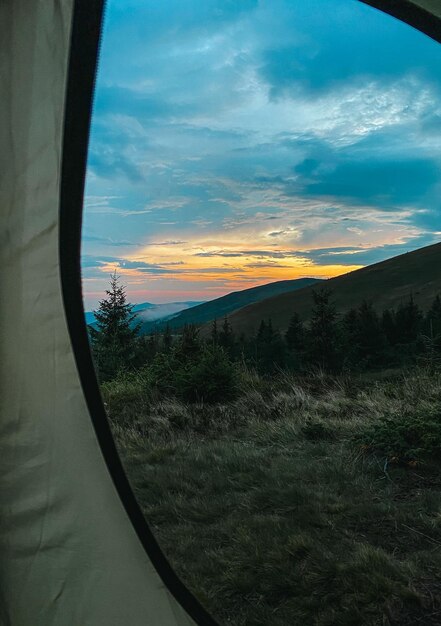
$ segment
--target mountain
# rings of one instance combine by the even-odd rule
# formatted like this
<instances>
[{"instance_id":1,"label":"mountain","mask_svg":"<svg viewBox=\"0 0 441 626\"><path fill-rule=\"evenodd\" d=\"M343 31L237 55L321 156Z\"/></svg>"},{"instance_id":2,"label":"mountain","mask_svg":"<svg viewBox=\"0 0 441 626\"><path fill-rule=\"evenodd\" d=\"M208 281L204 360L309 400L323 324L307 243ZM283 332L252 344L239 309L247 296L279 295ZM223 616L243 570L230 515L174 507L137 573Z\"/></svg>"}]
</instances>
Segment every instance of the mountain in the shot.
<instances>
[{"instance_id":1,"label":"mountain","mask_svg":"<svg viewBox=\"0 0 441 626\"><path fill-rule=\"evenodd\" d=\"M176 302L154 305L154 308L147 308L137 311L137 322L141 324L140 330L140 334L147 334L162 326L167 322L175 318L181 312L191 309L204 303L199 301L188 301L184 302Z\"/></svg>"},{"instance_id":2,"label":"mountain","mask_svg":"<svg viewBox=\"0 0 441 626\"><path fill-rule=\"evenodd\" d=\"M145 325L148 326L151 322L153 326L159 321L166 320L174 316L181 311L185 310L198 305L203 304L199 301L185 301L183 302L176 302L157 304L146 302L134 305L133 308L133 312L137 314L136 322L141 323L142 324L141 333ZM94 312L85 312L85 316L86 324L93 325L96 321Z\"/></svg>"},{"instance_id":3,"label":"mountain","mask_svg":"<svg viewBox=\"0 0 441 626\"><path fill-rule=\"evenodd\" d=\"M134 313L136 310L138 321L155 321L167 319L173 317L180 312L202 304L201 301L188 301L184 302L178 302L164 303L155 305L151 305L147 307L134 308Z\"/></svg>"},{"instance_id":4,"label":"mountain","mask_svg":"<svg viewBox=\"0 0 441 626\"><path fill-rule=\"evenodd\" d=\"M200 325L211 321L216 318L220 320L226 315L229 315L235 311L253 303L257 303L263 300L288 292L290 292L323 282L317 279L311 278L304 278L300 279L279 281L243 290L230 293L226 295L183 311L167 320L172 328L178 328L188 324L195 324Z\"/></svg>"},{"instance_id":5,"label":"mountain","mask_svg":"<svg viewBox=\"0 0 441 626\"><path fill-rule=\"evenodd\" d=\"M378 311L391 307L396 307L412 295L421 308L427 310L437 294L441 292L441 242L334 278L323 281L321 285L332 290L333 298L338 312L344 313L352 307L357 306L364 300L370 300ZM283 331L287 329L288 324L293 312L297 312L303 320L307 320L311 312L313 286L281 294L242 308L231 315L229 319L235 331L247 334L255 332L262 319L271 318L274 326Z\"/></svg>"}]
</instances>

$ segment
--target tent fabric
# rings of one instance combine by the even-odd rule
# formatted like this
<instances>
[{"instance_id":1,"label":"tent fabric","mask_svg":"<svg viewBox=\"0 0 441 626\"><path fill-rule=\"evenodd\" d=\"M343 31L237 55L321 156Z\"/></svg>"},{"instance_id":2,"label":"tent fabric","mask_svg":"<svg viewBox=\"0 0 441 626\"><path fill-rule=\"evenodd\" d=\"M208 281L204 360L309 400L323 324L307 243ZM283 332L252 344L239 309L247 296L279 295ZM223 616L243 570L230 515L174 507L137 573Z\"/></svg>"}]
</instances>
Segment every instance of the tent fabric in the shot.
<instances>
[{"instance_id":1,"label":"tent fabric","mask_svg":"<svg viewBox=\"0 0 441 626\"><path fill-rule=\"evenodd\" d=\"M170 594L142 548L111 479L95 435L78 376L65 318L59 271L58 221L63 130L63 117L73 5L72 0L3 0L0 4L0 88L3 102L0 126L1 156L2 257L1 270L1 447L0 460L1 490L1 619L12 626L86 626L189 625L193 623Z\"/></svg>"},{"instance_id":2,"label":"tent fabric","mask_svg":"<svg viewBox=\"0 0 441 626\"><path fill-rule=\"evenodd\" d=\"M438 41L441 42L441 0L361 0L361 1L385 12L407 23Z\"/></svg>"},{"instance_id":3,"label":"tent fabric","mask_svg":"<svg viewBox=\"0 0 441 626\"><path fill-rule=\"evenodd\" d=\"M85 329L81 314L78 245L91 93L81 99L82 71L92 86L95 57L83 65L81 55L96 48L100 24L87 24L87 11L100 15L101 0L0 0L0 92L3 104L0 125L1 288L0 329L0 624L4 626L185 626L214 623L167 569L129 488L112 444L85 339ZM439 35L441 0L368 1L413 24L434 36Z\"/></svg>"},{"instance_id":4,"label":"tent fabric","mask_svg":"<svg viewBox=\"0 0 441 626\"><path fill-rule=\"evenodd\" d=\"M441 4L440 0L411 0L410 4L423 9L430 14L441 18ZM396 5L400 3L395 2Z\"/></svg>"},{"instance_id":5,"label":"tent fabric","mask_svg":"<svg viewBox=\"0 0 441 626\"><path fill-rule=\"evenodd\" d=\"M440 0L414 0L414 4L426 10L431 14L441 18L441 4Z\"/></svg>"},{"instance_id":6,"label":"tent fabric","mask_svg":"<svg viewBox=\"0 0 441 626\"><path fill-rule=\"evenodd\" d=\"M378 0L378 8L387 12L394 12L398 15L408 8L413 9L422 9L427 12L428 16L433 16L441 18L441 0ZM413 17L414 22L417 17L414 12Z\"/></svg>"}]
</instances>

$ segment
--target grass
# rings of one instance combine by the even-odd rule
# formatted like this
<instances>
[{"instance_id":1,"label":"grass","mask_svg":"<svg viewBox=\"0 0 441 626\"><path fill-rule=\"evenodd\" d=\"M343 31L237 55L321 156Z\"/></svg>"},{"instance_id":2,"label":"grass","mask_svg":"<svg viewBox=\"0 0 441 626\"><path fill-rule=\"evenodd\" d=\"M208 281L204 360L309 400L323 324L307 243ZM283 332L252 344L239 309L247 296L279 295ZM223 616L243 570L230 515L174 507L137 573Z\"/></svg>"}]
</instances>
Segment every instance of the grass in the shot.
<instances>
[{"instance_id":1,"label":"grass","mask_svg":"<svg viewBox=\"0 0 441 626\"><path fill-rule=\"evenodd\" d=\"M334 379L321 376L301 381L283 374L271 384L249 375L240 399L225 405L204 406L148 397L142 380L132 380L128 388L109 385L103 389L118 446L140 504L163 549L179 575L220 624L281 626L302 623L308 626L391 625L441 625L441 481L438 462L430 457L418 459L414 466L388 463L382 452L359 444L363 433L386 415L398 418L412 409L438 411L441 405L441 376L419 372L411 376L385 377L382 381Z\"/></svg>"}]
</instances>

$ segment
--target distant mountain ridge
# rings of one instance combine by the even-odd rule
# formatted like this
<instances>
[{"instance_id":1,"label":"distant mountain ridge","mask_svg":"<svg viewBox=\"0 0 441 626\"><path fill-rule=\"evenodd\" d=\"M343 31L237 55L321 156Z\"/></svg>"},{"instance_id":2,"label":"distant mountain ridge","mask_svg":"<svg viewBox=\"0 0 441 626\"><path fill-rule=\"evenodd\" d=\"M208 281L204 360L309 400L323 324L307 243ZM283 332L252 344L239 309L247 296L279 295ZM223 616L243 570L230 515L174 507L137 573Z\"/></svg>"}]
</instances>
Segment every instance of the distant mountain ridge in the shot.
<instances>
[{"instance_id":1,"label":"distant mountain ridge","mask_svg":"<svg viewBox=\"0 0 441 626\"><path fill-rule=\"evenodd\" d=\"M136 322L143 325L147 322L154 323L160 320L165 320L174 316L179 312L201 304L201 301L184 301L182 302L174 302L157 304L146 302L133 305L133 312L137 314ZM93 311L89 312L85 312L85 316L86 324L93 325L96 321L96 319Z\"/></svg>"},{"instance_id":2,"label":"distant mountain ridge","mask_svg":"<svg viewBox=\"0 0 441 626\"><path fill-rule=\"evenodd\" d=\"M386 308L395 308L412 295L417 304L424 310L428 309L436 295L441 293L441 242L363 268L322 282L322 286L330 289L338 312L344 313L353 307L359 306L364 299L370 301L379 312ZM262 319L271 319L274 326L285 332L294 312L298 313L303 320L308 320L312 307L312 294L313 286L274 296L242 308L232 314L228 319L237 333L243 332L248 335L256 331Z\"/></svg>"},{"instance_id":3,"label":"distant mountain ridge","mask_svg":"<svg viewBox=\"0 0 441 626\"><path fill-rule=\"evenodd\" d=\"M188 324L202 325L215 319L216 318L220 320L226 315L228 316L237 311L251 304L285 293L290 292L323 282L322 280L313 278L303 278L299 279L287 280L273 282L243 290L232 292L226 295L204 303L181 312L169 319L168 322L171 327L176 329Z\"/></svg>"}]
</instances>

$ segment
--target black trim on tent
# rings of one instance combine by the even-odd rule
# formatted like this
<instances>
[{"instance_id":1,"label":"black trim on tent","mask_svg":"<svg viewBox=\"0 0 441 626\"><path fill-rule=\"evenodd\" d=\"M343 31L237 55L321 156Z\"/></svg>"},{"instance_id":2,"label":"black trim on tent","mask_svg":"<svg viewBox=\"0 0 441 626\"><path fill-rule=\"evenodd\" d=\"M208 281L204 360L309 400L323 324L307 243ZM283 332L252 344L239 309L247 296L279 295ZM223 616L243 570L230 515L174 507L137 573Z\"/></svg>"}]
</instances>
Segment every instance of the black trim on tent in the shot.
<instances>
[{"instance_id":1,"label":"black trim on tent","mask_svg":"<svg viewBox=\"0 0 441 626\"><path fill-rule=\"evenodd\" d=\"M60 270L63 300L70 337L83 391L99 444L110 474L123 505L141 543L164 583L176 599L199 626L218 626L215 622L180 580L166 559L148 525L134 495L118 454L102 400L92 360L84 315L81 281L81 232L84 188L95 79L102 25L104 0L75 0L71 39L65 110L60 198L59 243ZM441 20L423 9L413 5L407 0L360 0L405 22L441 42Z\"/></svg>"},{"instance_id":2,"label":"black trim on tent","mask_svg":"<svg viewBox=\"0 0 441 626\"><path fill-rule=\"evenodd\" d=\"M81 281L81 267L80 260L83 199L94 88L104 8L104 0L76 0L74 6L65 110L60 201L59 232L59 248L61 283L65 312L74 354L84 394L99 444L110 474L128 516L147 554L167 588L186 611L200 626L218 626L215 622L180 580L166 559L148 525L134 495L118 454L102 400L92 360L84 315Z\"/></svg>"},{"instance_id":3,"label":"black trim on tent","mask_svg":"<svg viewBox=\"0 0 441 626\"><path fill-rule=\"evenodd\" d=\"M409 0L360 0L363 2L406 23L416 29L424 33L430 37L441 43L441 18L437 17L424 8L415 5Z\"/></svg>"}]
</instances>

